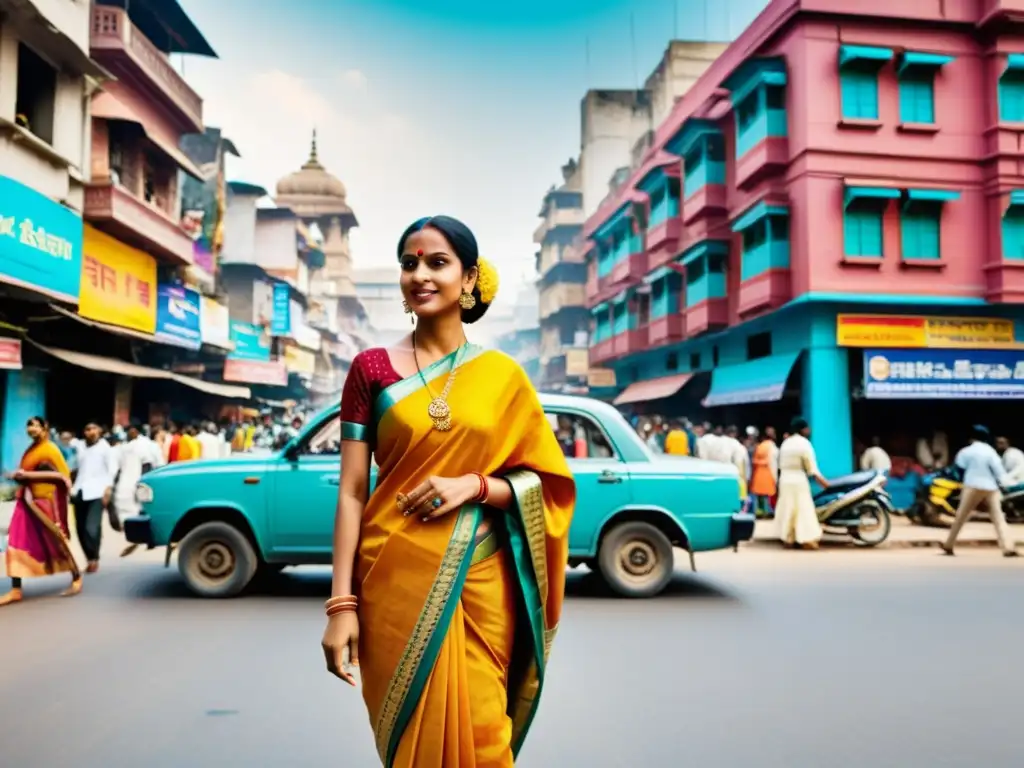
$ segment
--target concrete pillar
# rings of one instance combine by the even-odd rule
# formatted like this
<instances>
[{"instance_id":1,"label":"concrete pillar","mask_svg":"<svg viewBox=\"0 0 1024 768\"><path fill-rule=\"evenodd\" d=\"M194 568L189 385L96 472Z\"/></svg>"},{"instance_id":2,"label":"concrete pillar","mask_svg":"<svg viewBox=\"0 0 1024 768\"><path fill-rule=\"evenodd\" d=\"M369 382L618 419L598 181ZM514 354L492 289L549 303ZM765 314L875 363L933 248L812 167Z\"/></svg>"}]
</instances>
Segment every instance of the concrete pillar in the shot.
<instances>
[{"instance_id":1,"label":"concrete pillar","mask_svg":"<svg viewBox=\"0 0 1024 768\"><path fill-rule=\"evenodd\" d=\"M813 346L806 350L803 365L803 377L801 399L803 417L809 422L812 433L811 440L816 452L820 470L826 478L847 474L853 471L852 454L851 394L849 384L848 350L834 346L826 347Z\"/></svg>"}]
</instances>

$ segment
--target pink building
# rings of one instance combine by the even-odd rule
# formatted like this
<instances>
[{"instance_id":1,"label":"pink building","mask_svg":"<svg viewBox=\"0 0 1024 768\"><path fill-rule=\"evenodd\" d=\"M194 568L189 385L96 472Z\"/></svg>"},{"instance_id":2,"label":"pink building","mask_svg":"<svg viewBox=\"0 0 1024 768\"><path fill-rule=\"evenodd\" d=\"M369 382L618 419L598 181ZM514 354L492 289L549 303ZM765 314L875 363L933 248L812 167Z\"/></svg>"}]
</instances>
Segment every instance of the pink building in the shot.
<instances>
[{"instance_id":1,"label":"pink building","mask_svg":"<svg viewBox=\"0 0 1024 768\"><path fill-rule=\"evenodd\" d=\"M774 0L680 101L657 131L654 146L626 184L584 226L589 240L587 297L595 320L590 363L614 368L621 388L616 402L704 418L742 423L785 423L798 412L810 420L825 472L849 470L853 453L852 437L886 432L896 454L936 411L922 407L921 400L968 399L941 426L954 441L961 426L988 415L992 399L1024 397L1024 352L1019 351L1024 295L1024 0Z\"/></svg>"}]
</instances>

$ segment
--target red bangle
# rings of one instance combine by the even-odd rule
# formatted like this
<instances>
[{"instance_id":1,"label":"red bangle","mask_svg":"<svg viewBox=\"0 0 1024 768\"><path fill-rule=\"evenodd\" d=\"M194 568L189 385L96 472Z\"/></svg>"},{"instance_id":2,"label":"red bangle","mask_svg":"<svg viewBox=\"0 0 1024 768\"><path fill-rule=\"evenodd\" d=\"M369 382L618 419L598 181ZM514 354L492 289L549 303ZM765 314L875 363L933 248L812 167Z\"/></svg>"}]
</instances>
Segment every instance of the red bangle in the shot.
<instances>
[{"instance_id":1,"label":"red bangle","mask_svg":"<svg viewBox=\"0 0 1024 768\"><path fill-rule=\"evenodd\" d=\"M472 499L473 503L481 503L485 502L489 494L489 487L486 479L482 474L474 472L473 475L479 480L479 489L477 495Z\"/></svg>"}]
</instances>

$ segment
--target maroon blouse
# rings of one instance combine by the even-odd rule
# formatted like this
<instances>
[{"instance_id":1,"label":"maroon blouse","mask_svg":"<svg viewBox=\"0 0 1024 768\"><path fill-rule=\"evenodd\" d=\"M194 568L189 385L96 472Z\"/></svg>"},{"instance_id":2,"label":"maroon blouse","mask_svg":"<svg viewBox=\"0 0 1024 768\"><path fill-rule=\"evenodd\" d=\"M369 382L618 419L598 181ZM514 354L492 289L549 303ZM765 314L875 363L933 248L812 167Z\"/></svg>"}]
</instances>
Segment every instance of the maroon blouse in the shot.
<instances>
[{"instance_id":1,"label":"maroon blouse","mask_svg":"<svg viewBox=\"0 0 1024 768\"><path fill-rule=\"evenodd\" d=\"M358 440L374 444L373 406L380 393L387 387L401 380L402 376L396 372L385 348L371 348L357 354L353 360L345 382L341 398L342 439Z\"/></svg>"}]
</instances>

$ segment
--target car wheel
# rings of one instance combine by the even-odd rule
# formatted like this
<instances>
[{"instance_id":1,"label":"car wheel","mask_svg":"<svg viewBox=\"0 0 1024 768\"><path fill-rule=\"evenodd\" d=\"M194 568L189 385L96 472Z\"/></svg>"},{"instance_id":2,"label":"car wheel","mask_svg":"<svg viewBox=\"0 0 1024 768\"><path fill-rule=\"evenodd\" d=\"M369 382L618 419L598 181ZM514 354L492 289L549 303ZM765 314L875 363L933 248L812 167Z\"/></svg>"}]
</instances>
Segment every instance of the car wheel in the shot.
<instances>
[{"instance_id":1,"label":"car wheel","mask_svg":"<svg viewBox=\"0 0 1024 768\"><path fill-rule=\"evenodd\" d=\"M598 558L598 568L603 578L615 592L625 597L638 598L652 597L662 592L671 579L674 568L674 557L671 543L665 534L652 525L641 522L627 522L614 527L603 539Z\"/></svg>"},{"instance_id":2,"label":"car wheel","mask_svg":"<svg viewBox=\"0 0 1024 768\"><path fill-rule=\"evenodd\" d=\"M178 548L178 558L179 570L188 587L199 596L209 598L224 598L236 596L250 583L256 573L258 561L254 548L245 535L235 527L225 522L209 522L196 527L183 539Z\"/></svg>"}]
</instances>

